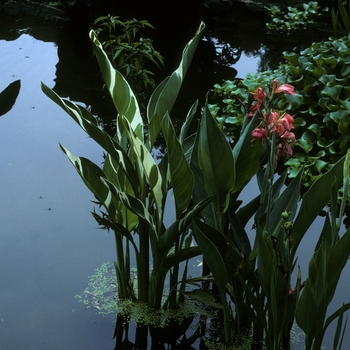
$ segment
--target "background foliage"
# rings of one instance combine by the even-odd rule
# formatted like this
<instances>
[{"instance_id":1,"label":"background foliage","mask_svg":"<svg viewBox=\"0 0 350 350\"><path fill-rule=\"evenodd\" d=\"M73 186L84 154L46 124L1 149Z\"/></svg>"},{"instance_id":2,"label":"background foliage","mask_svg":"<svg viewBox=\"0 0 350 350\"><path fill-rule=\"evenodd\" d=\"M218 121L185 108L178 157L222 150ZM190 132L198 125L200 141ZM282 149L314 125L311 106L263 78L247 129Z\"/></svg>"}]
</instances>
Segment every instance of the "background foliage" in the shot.
<instances>
[{"instance_id":1,"label":"background foliage","mask_svg":"<svg viewBox=\"0 0 350 350\"><path fill-rule=\"evenodd\" d=\"M278 103L278 109L290 111L295 117L295 133L297 137L297 142L294 148L294 155L286 164L289 169L289 177L294 177L302 167L306 168L303 177L303 185L308 186L320 175L326 171L345 154L350 144L350 118L349 77L350 67L348 59L350 52L350 38L346 36L339 39L313 43L310 47L298 53L284 53L284 61L277 70L264 72L257 74L248 74L244 80L225 81L220 85L215 85L212 92L210 110L216 118L220 126L228 137L237 138L243 121L245 111L239 100L248 102L248 92L276 78L282 83L289 83L296 87L297 96L284 96Z\"/></svg>"}]
</instances>

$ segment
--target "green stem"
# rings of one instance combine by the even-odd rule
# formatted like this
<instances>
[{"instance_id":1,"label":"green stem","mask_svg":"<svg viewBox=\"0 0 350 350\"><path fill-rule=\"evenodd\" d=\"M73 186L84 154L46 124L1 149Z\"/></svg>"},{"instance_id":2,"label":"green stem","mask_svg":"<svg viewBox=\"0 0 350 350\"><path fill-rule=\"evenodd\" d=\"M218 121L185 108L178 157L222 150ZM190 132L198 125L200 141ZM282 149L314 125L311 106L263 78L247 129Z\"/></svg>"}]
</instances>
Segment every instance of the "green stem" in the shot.
<instances>
[{"instance_id":1,"label":"green stem","mask_svg":"<svg viewBox=\"0 0 350 350\"><path fill-rule=\"evenodd\" d=\"M343 191L343 195L341 203L341 205L338 217L337 226L338 231L339 231L341 226L341 222L342 222L346 204L349 191L349 177L345 177L343 181L344 182Z\"/></svg>"},{"instance_id":2,"label":"green stem","mask_svg":"<svg viewBox=\"0 0 350 350\"><path fill-rule=\"evenodd\" d=\"M268 147L270 147L269 154L270 155L268 161L266 170L267 172L267 181L268 185L267 192L267 199L266 220L266 232L270 232L270 213L272 208L273 186L274 174L275 170L276 154L276 134L272 132L272 137L270 140L270 144L269 142Z\"/></svg>"},{"instance_id":3,"label":"green stem","mask_svg":"<svg viewBox=\"0 0 350 350\"><path fill-rule=\"evenodd\" d=\"M139 253L140 258L138 264L137 270L138 288L138 299L145 302L148 302L149 294L149 258L150 260L149 253L149 225L144 221L146 220L139 219L139 247L140 255Z\"/></svg>"}]
</instances>

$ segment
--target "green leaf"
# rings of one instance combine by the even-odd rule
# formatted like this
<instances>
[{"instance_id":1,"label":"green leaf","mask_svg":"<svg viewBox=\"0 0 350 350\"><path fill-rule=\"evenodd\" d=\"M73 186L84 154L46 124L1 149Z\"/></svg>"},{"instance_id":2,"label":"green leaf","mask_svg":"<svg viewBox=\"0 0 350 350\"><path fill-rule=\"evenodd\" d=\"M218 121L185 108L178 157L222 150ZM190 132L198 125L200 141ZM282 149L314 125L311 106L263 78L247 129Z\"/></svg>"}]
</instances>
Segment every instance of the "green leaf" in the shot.
<instances>
[{"instance_id":1,"label":"green leaf","mask_svg":"<svg viewBox=\"0 0 350 350\"><path fill-rule=\"evenodd\" d=\"M207 237L207 232L211 230L212 228L201 221L194 216L194 235L203 254L205 260L209 267L219 291L225 291L228 279L225 264L220 253L216 247Z\"/></svg>"},{"instance_id":2,"label":"green leaf","mask_svg":"<svg viewBox=\"0 0 350 350\"><path fill-rule=\"evenodd\" d=\"M187 207L191 198L194 184L194 180L192 172L186 160L180 143L176 136L176 134L168 113L167 112L162 121L162 130L166 143L168 155L168 161L170 174L170 178L175 200L177 218Z\"/></svg>"},{"instance_id":3,"label":"green leaf","mask_svg":"<svg viewBox=\"0 0 350 350\"><path fill-rule=\"evenodd\" d=\"M316 180L306 193L304 194L301 207L292 228L292 237L293 255L294 255L302 238L316 217L327 203L330 199L329 191L325 191L324 189L329 189L332 185L336 177L336 179L339 189L342 184L343 178L343 169L344 157L336 163L329 171Z\"/></svg>"},{"instance_id":4,"label":"green leaf","mask_svg":"<svg viewBox=\"0 0 350 350\"><path fill-rule=\"evenodd\" d=\"M61 99L54 91L42 83L42 89L45 94L70 115L86 133L102 147L114 160L125 173L133 188L136 194L139 186L139 178L128 156L122 147L104 131L99 128L96 120L88 110L69 101Z\"/></svg>"},{"instance_id":5,"label":"green leaf","mask_svg":"<svg viewBox=\"0 0 350 350\"><path fill-rule=\"evenodd\" d=\"M101 169L101 168L86 158L74 156L69 150L64 147L65 146L60 145L62 151L66 154L68 158L74 166L79 174L86 185L100 202L105 206L108 211L111 218L114 218L115 212L115 206L111 197L111 195L107 188L101 182L100 178L105 177L105 175Z\"/></svg>"},{"instance_id":6,"label":"green leaf","mask_svg":"<svg viewBox=\"0 0 350 350\"><path fill-rule=\"evenodd\" d=\"M233 156L234 160L234 166L235 180L233 192L240 191L251 179L258 171L260 166L260 157L262 153L262 146L261 142L256 142L252 144L251 141L252 139L251 134L254 129L257 125L259 121L258 117L258 113L257 113L244 130L239 139L235 145L232 151Z\"/></svg>"},{"instance_id":7,"label":"green leaf","mask_svg":"<svg viewBox=\"0 0 350 350\"><path fill-rule=\"evenodd\" d=\"M16 80L7 86L0 94L0 116L4 115L5 114L12 109L13 105L14 105L19 93L20 89L20 84L21 86L20 80Z\"/></svg>"},{"instance_id":8,"label":"green leaf","mask_svg":"<svg viewBox=\"0 0 350 350\"><path fill-rule=\"evenodd\" d=\"M126 117L130 124L132 129L139 138L139 139L143 140L144 136L143 123L142 118L136 97L128 83L121 73L115 70L103 49L102 45L99 41L95 32L92 29L89 34L93 44L93 48L97 58L105 82L119 115Z\"/></svg>"},{"instance_id":9,"label":"green leaf","mask_svg":"<svg viewBox=\"0 0 350 350\"><path fill-rule=\"evenodd\" d=\"M327 279L328 283L328 291L329 303L333 297L335 291L342 271L349 258L350 254L350 229L348 229L332 248L329 256L328 263Z\"/></svg>"},{"instance_id":10,"label":"green leaf","mask_svg":"<svg viewBox=\"0 0 350 350\"><path fill-rule=\"evenodd\" d=\"M148 133L149 131L148 148L151 148L161 129L161 121L166 112L170 113L178 94L184 78L190 65L193 56L206 24L202 22L194 36L187 44L183 51L182 58L178 68L157 87L150 98L147 108L147 115L149 126Z\"/></svg>"},{"instance_id":11,"label":"green leaf","mask_svg":"<svg viewBox=\"0 0 350 350\"><path fill-rule=\"evenodd\" d=\"M274 234L277 235L276 233L280 231L283 224L284 220L281 215L284 211L288 213L291 212L290 217L294 217L296 214L298 201L300 200L300 189L301 183L302 171L300 171L296 177L292 181L278 198L275 202L271 212L270 219L270 223L269 227L273 229ZM288 221L292 221L292 219L288 217Z\"/></svg>"},{"instance_id":12,"label":"green leaf","mask_svg":"<svg viewBox=\"0 0 350 350\"><path fill-rule=\"evenodd\" d=\"M204 223L200 220L194 216L194 235L203 254L203 256L212 274L216 284L223 307L224 321L224 328L225 340L228 344L230 337L230 310L227 304L226 299L226 288L228 280L227 271L223 260L218 250L214 244L209 240L207 236L212 230L212 228Z\"/></svg>"},{"instance_id":13,"label":"green leaf","mask_svg":"<svg viewBox=\"0 0 350 350\"><path fill-rule=\"evenodd\" d=\"M234 183L234 166L232 152L229 145L210 112L206 104L199 132L198 155L198 159L202 174L204 186L209 196L213 196L217 198L216 204L219 210L223 210L224 212L228 204L228 194L232 191Z\"/></svg>"},{"instance_id":14,"label":"green leaf","mask_svg":"<svg viewBox=\"0 0 350 350\"><path fill-rule=\"evenodd\" d=\"M323 318L320 314L319 309L312 292L308 283L306 283L301 295L297 304L296 313L296 321L299 327L304 331L306 335L305 344L306 349L311 349L312 342L317 333L319 329L319 320Z\"/></svg>"},{"instance_id":15,"label":"green leaf","mask_svg":"<svg viewBox=\"0 0 350 350\"><path fill-rule=\"evenodd\" d=\"M199 203L190 210L186 212L184 216L172 223L162 235L159 239L158 244L158 252L168 252L169 250L174 244L182 233L186 231L192 222L193 216L196 215L205 208L212 199L213 198L207 198Z\"/></svg>"},{"instance_id":16,"label":"green leaf","mask_svg":"<svg viewBox=\"0 0 350 350\"><path fill-rule=\"evenodd\" d=\"M188 113L185 121L181 128L179 139L180 143L183 145L187 136L187 133L190 127L190 125L197 110L198 106L198 100L196 100L194 104L191 107Z\"/></svg>"},{"instance_id":17,"label":"green leaf","mask_svg":"<svg viewBox=\"0 0 350 350\"><path fill-rule=\"evenodd\" d=\"M152 230L156 232L156 229L153 218L148 211L144 204L138 199L126 193L121 191L112 183L105 178L101 177L100 180L109 190L112 195L121 202L131 211L141 218L147 221L150 226Z\"/></svg>"},{"instance_id":18,"label":"green leaf","mask_svg":"<svg viewBox=\"0 0 350 350\"><path fill-rule=\"evenodd\" d=\"M108 154L105 158L103 166L103 171L109 181L116 185L116 187L133 196L136 196L134 191L125 173L121 162L116 161ZM123 221L122 221L126 228L130 231L135 228L139 220L139 218L135 214L128 210L125 206L120 203L117 208L117 214L122 214Z\"/></svg>"},{"instance_id":19,"label":"green leaf","mask_svg":"<svg viewBox=\"0 0 350 350\"><path fill-rule=\"evenodd\" d=\"M147 179L149 185L153 194L154 200L157 210L156 209L157 223L157 228L156 232L159 234L161 230L163 214L164 211L163 204L162 177L158 167L152 155L146 147L144 143L138 137L133 131L132 128L127 119L122 118L122 122L125 123L125 128L128 133L128 137L130 144L130 146L138 157L135 161L139 161L142 166L143 171Z\"/></svg>"},{"instance_id":20,"label":"green leaf","mask_svg":"<svg viewBox=\"0 0 350 350\"><path fill-rule=\"evenodd\" d=\"M199 289L196 289L188 292L182 291L182 293L188 296L193 299L197 300L206 305L221 309L223 308L221 304L217 303L215 297L207 292L203 290Z\"/></svg>"}]
</instances>

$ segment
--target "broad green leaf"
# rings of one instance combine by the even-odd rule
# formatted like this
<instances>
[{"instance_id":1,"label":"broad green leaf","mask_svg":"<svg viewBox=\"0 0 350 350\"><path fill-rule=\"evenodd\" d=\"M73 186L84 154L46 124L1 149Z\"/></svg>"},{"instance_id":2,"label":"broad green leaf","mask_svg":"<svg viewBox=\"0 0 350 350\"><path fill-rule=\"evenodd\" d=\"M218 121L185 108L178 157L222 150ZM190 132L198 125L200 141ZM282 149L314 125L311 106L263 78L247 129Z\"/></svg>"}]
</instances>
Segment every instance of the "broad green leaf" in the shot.
<instances>
[{"instance_id":1,"label":"broad green leaf","mask_svg":"<svg viewBox=\"0 0 350 350\"><path fill-rule=\"evenodd\" d=\"M344 312L350 309L350 303L345 303L347 304L343 304L342 307L337 310L331 315L328 317L325 323L323 330L323 334L324 334L328 327L336 318L340 316L341 312Z\"/></svg>"},{"instance_id":2,"label":"broad green leaf","mask_svg":"<svg viewBox=\"0 0 350 350\"><path fill-rule=\"evenodd\" d=\"M258 260L258 270L259 282L261 286L263 292L268 298L272 295L271 290L273 288L274 282L276 278L276 267L277 263L276 259L276 255L273 250L271 238L265 238L265 235L262 235L261 232L257 232L257 238L256 236L258 250L259 252L257 262Z\"/></svg>"},{"instance_id":3,"label":"broad green leaf","mask_svg":"<svg viewBox=\"0 0 350 350\"><path fill-rule=\"evenodd\" d=\"M5 114L9 111L10 111L13 106L14 105L19 93L20 89L20 84L21 86L20 80L16 80L7 86L0 94L0 116L4 115Z\"/></svg>"},{"instance_id":4,"label":"broad green leaf","mask_svg":"<svg viewBox=\"0 0 350 350\"><path fill-rule=\"evenodd\" d=\"M262 153L262 145L260 141L252 143L252 139L251 134L254 129L257 125L259 121L258 118L258 112L244 130L239 139L235 145L232 151L233 156L234 160L234 167L233 171L235 175L235 181L233 191L234 192L240 191L251 179L258 171L260 164L260 157Z\"/></svg>"},{"instance_id":5,"label":"broad green leaf","mask_svg":"<svg viewBox=\"0 0 350 350\"><path fill-rule=\"evenodd\" d=\"M107 179L115 185L116 187L133 196L136 196L129 181L123 170L121 163L115 162L109 154L105 158L103 166L103 171L105 174ZM130 232L137 224L139 220L137 216L129 210L120 202L117 208L118 214L121 213L122 215L123 223Z\"/></svg>"},{"instance_id":6,"label":"broad green leaf","mask_svg":"<svg viewBox=\"0 0 350 350\"><path fill-rule=\"evenodd\" d=\"M159 252L167 252L174 244L178 239L181 234L187 230L192 221L193 216L196 215L205 208L212 199L213 198L207 198L199 203L185 214L183 217L177 220L173 223L170 226L162 235L159 239L158 244L158 248Z\"/></svg>"},{"instance_id":7,"label":"broad green leaf","mask_svg":"<svg viewBox=\"0 0 350 350\"><path fill-rule=\"evenodd\" d=\"M220 253L215 245L207 238L207 234L212 228L195 217L194 218L194 235L203 254L203 256L212 274L219 291L225 291L228 280L225 264Z\"/></svg>"},{"instance_id":8,"label":"broad green leaf","mask_svg":"<svg viewBox=\"0 0 350 350\"><path fill-rule=\"evenodd\" d=\"M222 258L220 253L215 245L208 239L207 235L213 229L208 225L207 225L200 220L194 216L193 226L194 224L194 235L203 254L203 256L212 274L216 284L223 308L224 320L224 328L225 340L227 343L229 342L231 329L230 324L230 310L227 304L226 299L226 288L228 280L227 272L225 264Z\"/></svg>"},{"instance_id":9,"label":"broad green leaf","mask_svg":"<svg viewBox=\"0 0 350 350\"><path fill-rule=\"evenodd\" d=\"M350 254L350 229L348 229L340 239L336 243L333 247L330 253L328 261L328 270L327 277L329 292L328 290L329 295L328 296L330 299L333 298L334 293L338 283L341 273L349 258Z\"/></svg>"},{"instance_id":10,"label":"broad green leaf","mask_svg":"<svg viewBox=\"0 0 350 350\"><path fill-rule=\"evenodd\" d=\"M147 115L149 127L148 148L151 148L160 131L161 125L161 121L166 112L170 113L178 94L184 78L188 70L193 56L206 24L202 22L194 36L187 44L183 51L182 58L178 68L157 87L150 98L147 108Z\"/></svg>"},{"instance_id":11,"label":"broad green leaf","mask_svg":"<svg viewBox=\"0 0 350 350\"><path fill-rule=\"evenodd\" d=\"M204 185L203 174L198 160L199 148L199 132L197 132L194 143L190 161L190 165L194 176L195 182L192 196L195 204L197 204L204 200L206 200L209 196L206 190ZM217 231L221 232L222 228L222 214L214 203L210 203L197 215L202 219L209 225L215 228Z\"/></svg>"},{"instance_id":12,"label":"broad green leaf","mask_svg":"<svg viewBox=\"0 0 350 350\"><path fill-rule=\"evenodd\" d=\"M187 261L202 254L201 249L197 246L191 246L193 247L185 248L181 249L178 253L174 254L167 255L164 259L162 263L162 269L164 274L165 274L172 268L182 262Z\"/></svg>"},{"instance_id":13,"label":"broad green leaf","mask_svg":"<svg viewBox=\"0 0 350 350\"><path fill-rule=\"evenodd\" d=\"M166 113L162 123L162 130L166 142L171 183L175 200L176 211L177 217L187 208L192 194L194 184L194 180L192 172L185 158L181 145L176 136L176 134L168 113Z\"/></svg>"},{"instance_id":14,"label":"broad green leaf","mask_svg":"<svg viewBox=\"0 0 350 350\"><path fill-rule=\"evenodd\" d=\"M234 243L234 247L240 251L244 256L248 256L251 252L251 246L250 241L243 224L237 214L230 208L228 211L228 216L233 237Z\"/></svg>"},{"instance_id":15,"label":"broad green leaf","mask_svg":"<svg viewBox=\"0 0 350 350\"><path fill-rule=\"evenodd\" d=\"M194 116L197 110L198 106L198 100L196 100L196 101L191 107L188 113L185 121L181 128L179 139L179 140L182 146L183 145L187 136L187 134Z\"/></svg>"},{"instance_id":16,"label":"broad green leaf","mask_svg":"<svg viewBox=\"0 0 350 350\"><path fill-rule=\"evenodd\" d=\"M330 170L315 181L308 191L304 194L301 206L292 228L292 235L293 255L294 255L302 238L314 220L330 199L329 191L323 189L329 189L332 185L335 178L338 184L338 189L342 185L343 179L343 169L344 157L336 163Z\"/></svg>"},{"instance_id":17,"label":"broad green leaf","mask_svg":"<svg viewBox=\"0 0 350 350\"><path fill-rule=\"evenodd\" d=\"M344 329L343 326L343 317L345 309L344 305L344 303L340 309L340 313L338 319L336 331L334 337L333 345L333 349L338 350L340 350L342 346L343 338L344 338L345 330L347 322L347 318L345 322ZM343 332L342 329L342 327L343 328ZM342 336L341 334L342 331Z\"/></svg>"},{"instance_id":18,"label":"broad green leaf","mask_svg":"<svg viewBox=\"0 0 350 350\"><path fill-rule=\"evenodd\" d=\"M182 293L196 300L197 300L206 305L221 309L223 308L221 304L218 303L213 295L203 290L199 289L197 289L187 292L183 291Z\"/></svg>"},{"instance_id":19,"label":"broad green leaf","mask_svg":"<svg viewBox=\"0 0 350 350\"><path fill-rule=\"evenodd\" d=\"M66 100L61 99L54 91L42 83L42 89L45 94L69 114L88 135L94 140L119 164L120 168L124 171L134 190L136 193L139 186L139 179L135 170L128 156L120 145L104 131L99 128L95 117L88 111L84 108Z\"/></svg>"},{"instance_id":20,"label":"broad green leaf","mask_svg":"<svg viewBox=\"0 0 350 350\"><path fill-rule=\"evenodd\" d=\"M101 169L101 168L86 158L74 156L69 150L64 147L65 146L60 145L61 149L67 156L78 172L82 179L86 185L100 202L105 206L108 211L111 218L114 218L115 212L115 208L110 191L103 185L100 179L101 178L105 177L105 175Z\"/></svg>"},{"instance_id":21,"label":"broad green leaf","mask_svg":"<svg viewBox=\"0 0 350 350\"><path fill-rule=\"evenodd\" d=\"M199 133L198 154L198 159L202 174L204 186L209 196L213 196L217 199L215 203L220 211L225 211L227 208L229 194L233 188L235 178L234 177L234 166L232 152L231 148L228 143L211 114L206 104L204 111Z\"/></svg>"},{"instance_id":22,"label":"broad green leaf","mask_svg":"<svg viewBox=\"0 0 350 350\"><path fill-rule=\"evenodd\" d=\"M117 110L120 116L125 116L131 125L132 129L138 137L143 141L144 136L143 123L136 97L126 79L116 70L114 68L97 37L96 33L92 29L89 34L93 44L93 48L97 58L104 80Z\"/></svg>"},{"instance_id":23,"label":"broad green leaf","mask_svg":"<svg viewBox=\"0 0 350 350\"><path fill-rule=\"evenodd\" d=\"M266 307L265 309L261 302L253 292L251 288L250 288L239 274L237 274L237 278L238 278L245 292L247 300L253 307L253 308L256 313L259 320L265 329L266 329L267 325L266 320Z\"/></svg>"},{"instance_id":24,"label":"broad green leaf","mask_svg":"<svg viewBox=\"0 0 350 350\"><path fill-rule=\"evenodd\" d=\"M162 176L156 163L152 155L146 147L144 143L137 136L133 131L127 119L122 118L123 123L126 123L126 129L128 129L128 135L130 146L138 157L138 159L142 165L144 173L147 179L149 185L153 194L154 200L156 206L157 234L160 234L161 230L163 214L164 209L163 204Z\"/></svg>"},{"instance_id":25,"label":"broad green leaf","mask_svg":"<svg viewBox=\"0 0 350 350\"><path fill-rule=\"evenodd\" d=\"M311 349L312 342L314 338L319 330L319 321L322 316L319 312L319 307L316 302L312 292L310 289L310 286L307 282L304 288L298 301L296 311L296 321L299 327L305 332L306 336L305 345L306 349Z\"/></svg>"},{"instance_id":26,"label":"broad green leaf","mask_svg":"<svg viewBox=\"0 0 350 350\"><path fill-rule=\"evenodd\" d=\"M112 183L105 178L99 178L103 184L109 189L109 192L125 205L128 209L134 213L139 217L147 221L150 226L152 230L156 231L156 229L153 218L148 211L144 204L138 199L126 193L121 191Z\"/></svg>"}]
</instances>

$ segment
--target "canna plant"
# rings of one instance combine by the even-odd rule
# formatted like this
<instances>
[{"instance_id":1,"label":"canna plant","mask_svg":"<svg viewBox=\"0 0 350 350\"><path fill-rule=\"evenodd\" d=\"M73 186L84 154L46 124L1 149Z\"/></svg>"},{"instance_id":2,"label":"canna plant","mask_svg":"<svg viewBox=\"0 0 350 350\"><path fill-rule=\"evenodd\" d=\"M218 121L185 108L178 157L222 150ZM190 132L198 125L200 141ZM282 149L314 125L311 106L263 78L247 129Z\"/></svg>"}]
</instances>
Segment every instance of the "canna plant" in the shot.
<instances>
[{"instance_id":1,"label":"canna plant","mask_svg":"<svg viewBox=\"0 0 350 350\"><path fill-rule=\"evenodd\" d=\"M306 335L306 349L320 349L324 333L330 323L339 316L338 328L335 337L335 344L342 344L340 335L344 312L350 307L347 303L326 319L326 312L329 304L332 299L342 270L350 253L350 231L339 237L340 221L345 208L346 193L342 200L340 212L337 221L337 191L347 180L347 175L343 177L344 158L338 161L332 169L316 180L303 197L300 192L302 175L301 170L289 184L285 186L287 171L280 176L276 176L276 162L287 158L292 155L292 146L297 141L293 132L294 118L287 113L279 111L279 100L282 94L294 95L294 88L288 84L279 85L275 79L267 92L261 87L250 93L249 104L244 106L246 114L240 136L233 148L234 155L246 135L250 135L250 143L242 148L253 150L257 145L262 146L260 169L256 169L256 177L260 192L252 201L242 206L243 201L239 197L242 186L233 187L227 200L225 210L212 212L212 217L208 215L209 205L199 213L200 219L194 222L194 232L210 270L217 289L223 300L225 292L229 295L232 305L222 302L226 331L233 327L235 333L241 340L245 332L252 335L252 349L290 349L290 334L295 319ZM331 220L327 220L310 263L309 275L303 283L300 270L295 271L298 247L313 221L331 199L332 204L331 209ZM246 230L247 223L251 218L254 223L254 233L252 238ZM245 179L245 183L251 179Z\"/></svg>"},{"instance_id":2,"label":"canna plant","mask_svg":"<svg viewBox=\"0 0 350 350\"><path fill-rule=\"evenodd\" d=\"M225 342L229 343L232 330L241 340L245 332L252 335L254 349L289 349L290 331L296 315L298 324L306 334L307 349L320 344L325 330L332 320L339 316L338 328L335 343L340 344L341 321L348 303L326 320L326 312L349 253L349 231L339 237L339 220L335 220L336 206L335 192L343 183L343 158L315 181L304 195L300 194L302 171L284 188L287 172L279 177L275 175L276 161L290 156L296 139L293 133L294 117L278 109L281 94L294 95L293 86L275 81L267 92L260 88L250 95L239 137L232 146L225 137L206 104L196 133L188 135L189 127L197 110L197 102L192 106L178 136L170 119L170 113L198 42L205 26L202 22L194 37L185 47L179 67L155 89L147 105L147 126L144 126L137 100L134 93L121 73L114 69L94 31L89 32L104 80L117 110L116 133L113 138L99 127L95 117L86 109L60 97L42 83L43 92L66 111L90 137L103 147L106 153L102 168L83 157L77 157L62 145L62 149L74 166L103 209L93 214L100 225L114 232L116 247L115 267L119 298L144 301L152 308L176 308L182 297L178 291L185 291L188 260L202 253L204 261L204 281L213 281L213 291L218 297L223 316ZM309 269L309 275L304 283L300 271L295 271L298 248L311 224L331 198L331 219L327 219ZM242 206L241 192L254 176L257 180L260 192L252 201ZM154 144L161 133L164 138L167 152L158 163L152 156ZM164 223L165 206L173 198L175 207L174 220L167 228ZM131 254L136 257L137 289L134 284L131 271ZM318 323L314 325L307 310L310 300L313 304L309 307L318 311ZM245 229L250 218L254 220L255 234L252 239ZM164 285L168 275L170 283L169 294L164 302ZM203 293L192 292L187 294L203 300ZM322 267L323 279L317 280L318 268Z\"/></svg>"},{"instance_id":3,"label":"canna plant","mask_svg":"<svg viewBox=\"0 0 350 350\"><path fill-rule=\"evenodd\" d=\"M148 134L146 135L138 103L134 93L121 73L114 69L94 31L89 32L94 50L105 82L117 110L116 133L113 138L99 128L95 117L86 109L62 98L42 83L43 92L66 111L106 152L102 168L85 158L76 156L63 146L60 147L75 167L82 179L95 196L98 204L105 209L93 214L99 224L114 232L116 245L116 259L115 266L119 298L146 301L151 308L171 307L175 308L178 301L175 287L164 306L162 301L166 276L170 274L171 287L178 282L180 272L179 267L180 263L200 254L198 246L194 245L189 227L193 215L204 207L211 199L207 198L195 205L191 203L194 176L186 160L185 136L188 123L184 124L180 139L175 133L169 115L189 66L196 47L205 27L202 23L192 40L185 47L179 67L156 88L151 97L147 108ZM152 147L162 129L168 153L158 164L152 156ZM164 208L172 192L176 210L174 222L167 228L164 223ZM135 290L130 266L131 250L136 258L137 278L137 290ZM192 120L193 114L189 113L188 122Z\"/></svg>"},{"instance_id":4,"label":"canna plant","mask_svg":"<svg viewBox=\"0 0 350 350\"><path fill-rule=\"evenodd\" d=\"M261 147L258 143L250 145L250 133L258 123L257 117L251 122L233 152L206 106L197 134L188 135L189 126L196 112L197 102L192 106L181 129L180 134L176 135L169 115L204 27L203 22L194 37L184 49L182 60L177 70L157 87L151 97L147 109L147 136L142 120L135 95L124 77L114 69L94 31L90 35L103 76L117 110L116 135L112 138L103 130L99 128L96 119L83 107L63 99L42 83L42 89L45 94L65 110L106 152L102 168L83 157L77 157L62 145L62 149L72 163L87 186L92 191L103 210L92 213L99 224L114 232L116 244L116 260L115 265L119 298L146 301L151 308L176 308L182 297L177 291L184 290L187 271L187 260L206 251L205 258L215 277L220 291L221 303L226 304L225 292L227 280L227 273L223 264L214 265L207 253L212 247L211 238L202 233L203 220L218 218L212 232L221 231L225 224L221 220L226 211L231 190L241 190L258 169ZM158 164L152 157L152 148L160 132L164 136L167 152ZM168 228L164 223L164 208L172 195L175 206L175 220ZM136 258L137 276L137 291L133 283L130 260L132 252ZM170 292L167 298L163 303L164 281L169 273ZM225 307L225 319L228 326L230 315ZM228 343L230 330L227 326L224 332ZM180 265L183 261L185 267L180 275ZM221 151L221 157L217 157L218 147Z\"/></svg>"}]
</instances>

